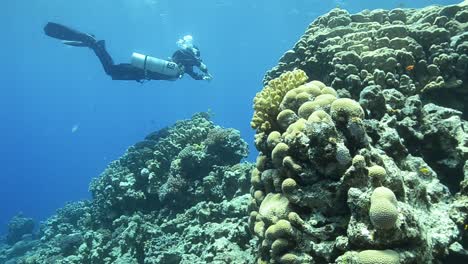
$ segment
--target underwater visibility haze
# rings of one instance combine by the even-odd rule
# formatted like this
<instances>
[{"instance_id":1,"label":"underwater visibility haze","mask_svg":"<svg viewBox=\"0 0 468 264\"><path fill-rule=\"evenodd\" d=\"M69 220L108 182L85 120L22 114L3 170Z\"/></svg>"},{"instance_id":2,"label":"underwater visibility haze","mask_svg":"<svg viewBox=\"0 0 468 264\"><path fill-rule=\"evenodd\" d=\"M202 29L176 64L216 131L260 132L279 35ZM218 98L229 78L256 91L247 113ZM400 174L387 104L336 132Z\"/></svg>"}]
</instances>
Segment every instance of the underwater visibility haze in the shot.
<instances>
[{"instance_id":1,"label":"underwater visibility haze","mask_svg":"<svg viewBox=\"0 0 468 264\"><path fill-rule=\"evenodd\" d=\"M2 44L0 115L2 121L1 152L0 263L314 263L468 263L468 121L468 2L459 0L416 0L412 1L224 0L93 0L71 1L48 0L2 2L0 21ZM190 34L213 80L195 80L186 74L177 80L123 81L109 78L92 48L67 45L43 33L47 22L58 23L84 33L93 41L105 40L105 46L115 63L129 63L133 52L168 60L178 48L177 41Z\"/></svg>"}]
</instances>

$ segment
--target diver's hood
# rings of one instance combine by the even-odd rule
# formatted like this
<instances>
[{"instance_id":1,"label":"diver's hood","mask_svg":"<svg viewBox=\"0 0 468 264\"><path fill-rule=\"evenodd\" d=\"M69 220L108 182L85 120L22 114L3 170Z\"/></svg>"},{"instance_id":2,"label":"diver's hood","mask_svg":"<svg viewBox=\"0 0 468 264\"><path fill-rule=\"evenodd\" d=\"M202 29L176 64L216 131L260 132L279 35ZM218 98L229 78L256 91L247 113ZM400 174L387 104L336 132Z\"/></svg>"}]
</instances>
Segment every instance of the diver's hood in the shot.
<instances>
[{"instance_id":1,"label":"diver's hood","mask_svg":"<svg viewBox=\"0 0 468 264\"><path fill-rule=\"evenodd\" d=\"M191 35L187 35L177 41L177 44L179 48L184 49L192 49L194 48L193 41L193 37Z\"/></svg>"}]
</instances>

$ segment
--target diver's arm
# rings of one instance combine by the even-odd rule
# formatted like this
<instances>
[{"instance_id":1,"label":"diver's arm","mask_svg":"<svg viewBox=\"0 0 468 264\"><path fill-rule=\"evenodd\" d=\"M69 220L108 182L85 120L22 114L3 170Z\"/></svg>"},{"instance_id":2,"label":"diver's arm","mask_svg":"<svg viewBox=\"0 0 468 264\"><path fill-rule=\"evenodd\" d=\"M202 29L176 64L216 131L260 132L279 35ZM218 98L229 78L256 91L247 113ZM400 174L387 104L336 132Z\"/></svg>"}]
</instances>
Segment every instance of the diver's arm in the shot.
<instances>
[{"instance_id":1,"label":"diver's arm","mask_svg":"<svg viewBox=\"0 0 468 264\"><path fill-rule=\"evenodd\" d=\"M204 73L202 79L207 81L211 81L213 79L212 75L208 72L208 68L207 67L204 63L200 61L200 65L198 67L200 70L201 71Z\"/></svg>"},{"instance_id":2,"label":"diver's arm","mask_svg":"<svg viewBox=\"0 0 468 264\"><path fill-rule=\"evenodd\" d=\"M205 74L201 74L194 71L193 68L194 67L188 67L185 69L185 73L186 73L192 77L193 79L198 80L203 80L206 75Z\"/></svg>"}]
</instances>

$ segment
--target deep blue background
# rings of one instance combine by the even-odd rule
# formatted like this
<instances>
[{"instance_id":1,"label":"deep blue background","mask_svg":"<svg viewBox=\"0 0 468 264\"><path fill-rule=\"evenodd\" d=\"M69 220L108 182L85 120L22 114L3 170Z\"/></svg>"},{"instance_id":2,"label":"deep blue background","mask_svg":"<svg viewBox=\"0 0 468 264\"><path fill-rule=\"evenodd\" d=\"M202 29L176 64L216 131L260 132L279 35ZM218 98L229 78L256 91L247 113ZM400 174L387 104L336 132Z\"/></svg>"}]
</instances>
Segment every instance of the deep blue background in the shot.
<instances>
[{"instance_id":1,"label":"deep blue background","mask_svg":"<svg viewBox=\"0 0 468 264\"><path fill-rule=\"evenodd\" d=\"M19 211L38 220L43 220L68 201L89 198L88 185L92 177L98 176L110 161L119 157L127 147L140 140L149 133L172 123L179 119L189 118L193 113L210 109L215 113L214 120L220 125L239 129L246 140L252 143L253 133L249 125L252 112L252 98L262 87L261 82L264 72L273 67L281 55L295 43L311 21L338 5L353 12L368 8L393 8L403 3L407 7L421 7L432 3L451 4L461 1L389 1L259 0L86 0L74 1L52 0L4 0L0 12L1 48L0 87L0 233L4 231L8 220ZM211 83L194 81L187 77L176 82L153 81L142 85L135 82L112 81L104 73L97 59L89 49L69 47L43 35L42 28L47 21L59 22L96 35L98 39L105 39L109 51L116 62L127 62L133 50L165 59L176 49L175 41L186 34L192 34L197 45L201 48L202 56L215 78ZM73 125L78 125L78 130L72 134ZM251 160L256 155L252 149Z\"/></svg>"}]
</instances>

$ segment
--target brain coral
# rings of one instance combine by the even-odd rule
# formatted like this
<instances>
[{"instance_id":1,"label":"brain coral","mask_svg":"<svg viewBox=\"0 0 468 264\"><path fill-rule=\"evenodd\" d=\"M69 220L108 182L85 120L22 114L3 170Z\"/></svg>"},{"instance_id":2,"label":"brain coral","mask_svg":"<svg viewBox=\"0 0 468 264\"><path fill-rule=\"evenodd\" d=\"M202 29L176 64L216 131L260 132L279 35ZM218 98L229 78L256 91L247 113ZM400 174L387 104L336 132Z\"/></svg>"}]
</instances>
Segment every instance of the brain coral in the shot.
<instances>
[{"instance_id":1,"label":"brain coral","mask_svg":"<svg viewBox=\"0 0 468 264\"><path fill-rule=\"evenodd\" d=\"M388 229L393 228L395 224L398 217L398 213L397 204L396 198L394 194L390 189L383 187L378 187L373 191L371 198L371 205L369 213L371 220L375 227L382 229Z\"/></svg>"},{"instance_id":2,"label":"brain coral","mask_svg":"<svg viewBox=\"0 0 468 264\"><path fill-rule=\"evenodd\" d=\"M359 260L359 264L399 264L400 262L398 253L392 250L365 250L360 252L359 252L358 256Z\"/></svg>"}]
</instances>

